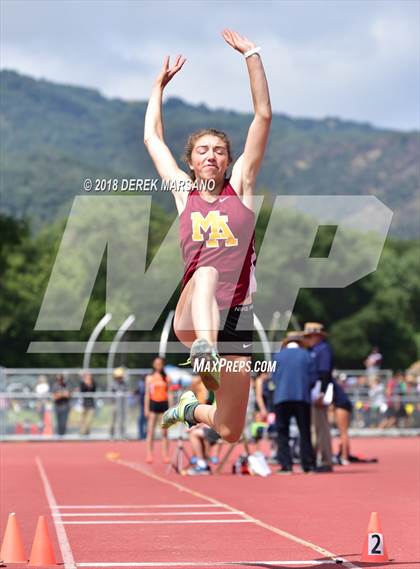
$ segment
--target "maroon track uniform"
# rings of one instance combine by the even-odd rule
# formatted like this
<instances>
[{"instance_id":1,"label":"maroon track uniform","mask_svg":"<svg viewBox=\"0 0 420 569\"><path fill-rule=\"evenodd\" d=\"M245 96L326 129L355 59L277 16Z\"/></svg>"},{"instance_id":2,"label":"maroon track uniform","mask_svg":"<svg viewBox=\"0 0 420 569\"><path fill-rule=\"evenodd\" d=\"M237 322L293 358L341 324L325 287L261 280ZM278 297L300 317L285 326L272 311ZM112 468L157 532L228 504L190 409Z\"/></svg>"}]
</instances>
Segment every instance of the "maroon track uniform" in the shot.
<instances>
[{"instance_id":1,"label":"maroon track uniform","mask_svg":"<svg viewBox=\"0 0 420 569\"><path fill-rule=\"evenodd\" d=\"M227 179L223 188L217 199L211 203L204 200L196 188L189 193L184 211L180 214L180 240L185 268L182 287L184 288L196 270L202 266L212 266L218 271L219 277L216 294L216 299L220 310L240 305L248 295L256 291L255 270L256 257L255 250L255 217L253 212L245 206Z\"/></svg>"}]
</instances>

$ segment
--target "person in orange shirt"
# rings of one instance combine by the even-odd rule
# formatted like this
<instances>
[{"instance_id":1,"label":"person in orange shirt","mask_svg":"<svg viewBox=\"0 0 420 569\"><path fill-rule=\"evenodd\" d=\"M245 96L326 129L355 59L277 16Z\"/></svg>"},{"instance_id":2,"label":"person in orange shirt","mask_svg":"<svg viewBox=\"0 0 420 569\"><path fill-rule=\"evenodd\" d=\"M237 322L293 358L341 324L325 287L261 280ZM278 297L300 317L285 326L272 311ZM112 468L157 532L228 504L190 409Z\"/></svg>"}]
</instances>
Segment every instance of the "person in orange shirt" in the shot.
<instances>
[{"instance_id":1,"label":"person in orange shirt","mask_svg":"<svg viewBox=\"0 0 420 569\"><path fill-rule=\"evenodd\" d=\"M170 394L169 391L169 381L164 369L164 359L160 357L156 357L152 363L152 373L146 376L146 389L144 407L146 417L148 421L146 442L147 448L146 463L153 463L153 449L154 437L157 420L169 407ZM169 464L169 448L168 443L167 430L162 429L163 445L162 449L163 455L163 461Z\"/></svg>"}]
</instances>

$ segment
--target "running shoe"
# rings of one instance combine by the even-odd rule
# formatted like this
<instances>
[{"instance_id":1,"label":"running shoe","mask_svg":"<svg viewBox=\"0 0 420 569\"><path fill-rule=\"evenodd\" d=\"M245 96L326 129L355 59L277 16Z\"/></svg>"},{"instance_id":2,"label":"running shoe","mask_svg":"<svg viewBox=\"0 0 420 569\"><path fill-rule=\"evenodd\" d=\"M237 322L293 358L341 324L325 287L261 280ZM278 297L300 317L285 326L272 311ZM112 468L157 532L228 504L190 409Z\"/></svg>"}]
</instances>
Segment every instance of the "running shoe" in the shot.
<instances>
[{"instance_id":1,"label":"running shoe","mask_svg":"<svg viewBox=\"0 0 420 569\"><path fill-rule=\"evenodd\" d=\"M211 474L211 471L208 465L204 466L195 465L195 466L188 469L187 471L187 475L193 475L191 476L200 475L207 475Z\"/></svg>"},{"instance_id":2,"label":"running shoe","mask_svg":"<svg viewBox=\"0 0 420 569\"><path fill-rule=\"evenodd\" d=\"M199 374L207 390L212 391L216 391L220 386L220 358L216 350L207 340L198 338L193 343L191 347L190 358L190 362L194 370L194 362L204 360L204 365L211 368L210 371L200 371Z\"/></svg>"},{"instance_id":3,"label":"running shoe","mask_svg":"<svg viewBox=\"0 0 420 569\"><path fill-rule=\"evenodd\" d=\"M192 426L185 418L185 408L191 404L199 403L197 399L192 391L186 391L181 397L177 405L168 409L163 415L162 419L161 428L167 429L179 422L185 423L184 424L189 427Z\"/></svg>"}]
</instances>

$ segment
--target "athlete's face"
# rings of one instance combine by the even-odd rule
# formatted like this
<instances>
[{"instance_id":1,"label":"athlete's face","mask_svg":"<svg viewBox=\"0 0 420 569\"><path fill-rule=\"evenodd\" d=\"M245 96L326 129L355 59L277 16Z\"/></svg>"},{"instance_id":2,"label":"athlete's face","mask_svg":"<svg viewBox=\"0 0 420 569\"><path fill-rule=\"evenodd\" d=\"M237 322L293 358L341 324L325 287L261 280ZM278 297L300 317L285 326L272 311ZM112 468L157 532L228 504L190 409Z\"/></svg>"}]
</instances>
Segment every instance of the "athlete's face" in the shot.
<instances>
[{"instance_id":1,"label":"athlete's face","mask_svg":"<svg viewBox=\"0 0 420 569\"><path fill-rule=\"evenodd\" d=\"M194 170L196 178L207 180L214 179L216 182L223 181L229 162L228 150L225 142L217 136L211 135L204 135L197 140L192 151L190 167Z\"/></svg>"}]
</instances>

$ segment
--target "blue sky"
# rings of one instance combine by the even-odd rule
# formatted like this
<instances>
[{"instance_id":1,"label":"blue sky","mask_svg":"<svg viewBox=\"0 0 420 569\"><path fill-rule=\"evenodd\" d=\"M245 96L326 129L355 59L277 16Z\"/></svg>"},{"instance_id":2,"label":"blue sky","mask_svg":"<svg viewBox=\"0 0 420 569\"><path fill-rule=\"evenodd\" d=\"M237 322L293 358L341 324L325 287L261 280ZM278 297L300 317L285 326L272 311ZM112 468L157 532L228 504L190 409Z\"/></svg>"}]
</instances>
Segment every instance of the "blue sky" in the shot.
<instances>
[{"instance_id":1,"label":"blue sky","mask_svg":"<svg viewBox=\"0 0 420 569\"><path fill-rule=\"evenodd\" d=\"M240 55L229 48L219 36L224 26L236 29L262 46L262 55L269 80L274 111L293 116L319 118L334 116L402 130L419 129L419 5L418 0L306 0L262 2L249 1L209 2L171 0L167 2L96 0L1 0L1 67L63 83L97 88L106 96L134 100L145 100L165 54L183 53L188 60L182 71L167 88L167 95L179 96L192 103L205 103L212 108L221 107L242 111L251 111L251 104L245 65Z\"/></svg>"}]
</instances>

